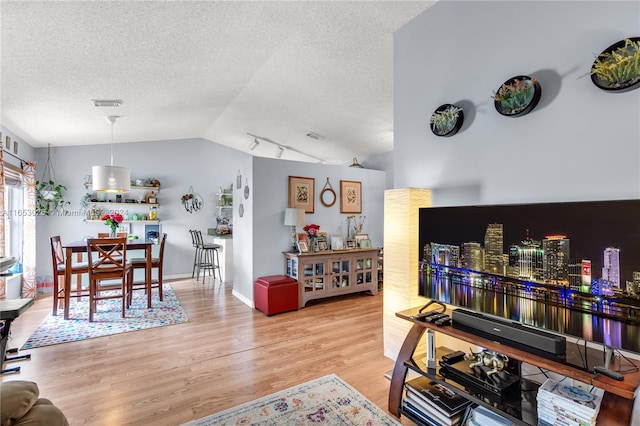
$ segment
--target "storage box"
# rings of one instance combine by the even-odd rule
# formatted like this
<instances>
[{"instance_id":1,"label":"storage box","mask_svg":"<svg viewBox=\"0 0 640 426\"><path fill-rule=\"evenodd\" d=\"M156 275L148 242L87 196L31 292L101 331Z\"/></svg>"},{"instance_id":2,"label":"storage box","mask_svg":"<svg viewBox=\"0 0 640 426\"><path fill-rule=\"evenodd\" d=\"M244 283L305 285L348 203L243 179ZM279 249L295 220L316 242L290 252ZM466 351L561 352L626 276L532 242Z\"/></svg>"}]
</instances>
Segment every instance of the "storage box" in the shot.
<instances>
[{"instance_id":1,"label":"storage box","mask_svg":"<svg viewBox=\"0 0 640 426\"><path fill-rule=\"evenodd\" d=\"M295 279L282 275L272 275L258 278L254 283L254 307L267 315L271 315L298 309L298 284Z\"/></svg>"}]
</instances>

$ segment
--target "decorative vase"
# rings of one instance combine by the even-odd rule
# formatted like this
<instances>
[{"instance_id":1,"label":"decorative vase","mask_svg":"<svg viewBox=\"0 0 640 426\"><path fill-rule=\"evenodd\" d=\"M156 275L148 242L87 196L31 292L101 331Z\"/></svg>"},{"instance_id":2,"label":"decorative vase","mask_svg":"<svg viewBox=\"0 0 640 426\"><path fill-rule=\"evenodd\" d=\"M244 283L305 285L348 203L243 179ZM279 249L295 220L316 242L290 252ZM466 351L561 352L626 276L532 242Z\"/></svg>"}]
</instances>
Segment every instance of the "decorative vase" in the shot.
<instances>
[{"instance_id":1,"label":"decorative vase","mask_svg":"<svg viewBox=\"0 0 640 426\"><path fill-rule=\"evenodd\" d=\"M110 232L109 234L110 238L115 238L117 235L117 227L110 227Z\"/></svg>"}]
</instances>

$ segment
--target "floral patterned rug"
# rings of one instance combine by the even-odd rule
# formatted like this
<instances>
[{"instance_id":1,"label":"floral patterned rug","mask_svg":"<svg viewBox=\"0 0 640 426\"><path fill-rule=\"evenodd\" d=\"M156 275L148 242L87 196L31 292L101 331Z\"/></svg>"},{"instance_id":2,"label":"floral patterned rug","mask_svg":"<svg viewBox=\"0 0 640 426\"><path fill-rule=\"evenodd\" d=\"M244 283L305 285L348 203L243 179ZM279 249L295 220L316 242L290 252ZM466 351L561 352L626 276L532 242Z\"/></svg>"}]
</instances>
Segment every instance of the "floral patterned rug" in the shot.
<instances>
[{"instance_id":1,"label":"floral patterned rug","mask_svg":"<svg viewBox=\"0 0 640 426\"><path fill-rule=\"evenodd\" d=\"M70 299L70 320L64 320L60 309L57 316L49 315L29 338L20 349L22 350L116 334L188 322L189 318L179 302L174 291L170 285L164 284L163 289L163 301L161 302L155 289L152 294L152 309L147 309L147 298L145 292L139 289L133 292L131 307L126 312L126 318L121 318L121 299L99 300L93 323L88 321L89 309L88 297Z\"/></svg>"},{"instance_id":2,"label":"floral patterned rug","mask_svg":"<svg viewBox=\"0 0 640 426\"><path fill-rule=\"evenodd\" d=\"M212 415L186 423L182 426L239 425L341 425L402 425L398 421L367 399L335 374L322 377Z\"/></svg>"}]
</instances>

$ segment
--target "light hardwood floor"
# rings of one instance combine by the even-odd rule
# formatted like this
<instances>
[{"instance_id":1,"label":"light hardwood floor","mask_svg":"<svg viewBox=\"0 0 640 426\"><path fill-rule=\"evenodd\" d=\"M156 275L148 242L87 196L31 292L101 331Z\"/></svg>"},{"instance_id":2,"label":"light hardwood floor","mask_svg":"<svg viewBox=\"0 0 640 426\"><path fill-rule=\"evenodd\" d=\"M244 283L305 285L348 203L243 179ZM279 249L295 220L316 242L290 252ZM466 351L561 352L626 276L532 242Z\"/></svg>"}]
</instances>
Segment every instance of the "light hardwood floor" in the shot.
<instances>
[{"instance_id":1,"label":"light hardwood floor","mask_svg":"<svg viewBox=\"0 0 640 426\"><path fill-rule=\"evenodd\" d=\"M248 307L233 296L229 287L208 280L205 284L190 279L170 282L190 319L188 323L33 349L24 352L32 355L33 359L5 365L21 365L21 373L2 376L2 380L29 380L37 382L42 396L50 399L63 410L71 425L176 425L214 413L300 383L332 373L336 374L386 411L389 382L383 375L393 368L393 361L383 356L382 325L382 293L375 296L365 293L311 302L304 309L268 317L259 311ZM20 347L51 310L51 296L40 296L34 305L14 322L8 347ZM402 424L413 424L403 417Z\"/></svg>"}]
</instances>

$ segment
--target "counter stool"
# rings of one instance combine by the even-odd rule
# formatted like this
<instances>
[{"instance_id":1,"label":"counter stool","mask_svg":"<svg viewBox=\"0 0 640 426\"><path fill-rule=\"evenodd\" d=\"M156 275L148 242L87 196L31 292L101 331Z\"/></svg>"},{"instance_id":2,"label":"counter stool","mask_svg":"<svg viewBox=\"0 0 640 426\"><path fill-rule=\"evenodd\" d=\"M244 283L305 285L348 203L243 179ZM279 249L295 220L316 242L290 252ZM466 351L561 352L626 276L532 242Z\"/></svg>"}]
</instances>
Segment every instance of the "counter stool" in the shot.
<instances>
[{"instance_id":1,"label":"counter stool","mask_svg":"<svg viewBox=\"0 0 640 426\"><path fill-rule=\"evenodd\" d=\"M197 230L193 230L192 235L196 243L196 260L194 266L196 270L196 280L199 279L200 270L203 269L203 284L208 269L212 275L215 280L215 271L218 270L218 275L221 281L222 280L219 266L219 250L222 245L210 243L204 243L201 231Z\"/></svg>"}]
</instances>

